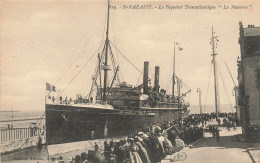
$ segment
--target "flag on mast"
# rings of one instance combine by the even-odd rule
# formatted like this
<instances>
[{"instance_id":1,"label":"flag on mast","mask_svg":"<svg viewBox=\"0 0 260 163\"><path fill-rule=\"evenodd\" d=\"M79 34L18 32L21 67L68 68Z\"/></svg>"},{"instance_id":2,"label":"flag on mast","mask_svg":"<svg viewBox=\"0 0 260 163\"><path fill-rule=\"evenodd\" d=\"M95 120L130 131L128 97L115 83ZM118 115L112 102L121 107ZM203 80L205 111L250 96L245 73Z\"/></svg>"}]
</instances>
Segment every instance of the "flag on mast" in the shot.
<instances>
[{"instance_id":1,"label":"flag on mast","mask_svg":"<svg viewBox=\"0 0 260 163\"><path fill-rule=\"evenodd\" d=\"M178 47L179 51L183 50L183 48L182 47Z\"/></svg>"},{"instance_id":2,"label":"flag on mast","mask_svg":"<svg viewBox=\"0 0 260 163\"><path fill-rule=\"evenodd\" d=\"M46 83L46 89L47 91L56 92L56 87L55 86L48 83Z\"/></svg>"}]
</instances>

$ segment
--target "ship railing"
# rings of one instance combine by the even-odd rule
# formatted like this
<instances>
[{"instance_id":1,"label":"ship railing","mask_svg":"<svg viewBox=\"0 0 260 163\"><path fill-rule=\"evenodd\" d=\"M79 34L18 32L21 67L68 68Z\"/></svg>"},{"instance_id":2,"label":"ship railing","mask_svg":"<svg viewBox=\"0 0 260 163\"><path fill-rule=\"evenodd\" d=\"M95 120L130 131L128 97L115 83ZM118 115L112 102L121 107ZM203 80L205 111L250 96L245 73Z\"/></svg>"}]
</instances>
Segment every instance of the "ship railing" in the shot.
<instances>
[{"instance_id":1,"label":"ship railing","mask_svg":"<svg viewBox=\"0 0 260 163\"><path fill-rule=\"evenodd\" d=\"M148 107L146 108L150 107L154 107L153 108L155 107L160 108L178 108L178 103L174 103L164 102L148 102L150 103L145 102L141 104L141 107Z\"/></svg>"},{"instance_id":2,"label":"ship railing","mask_svg":"<svg viewBox=\"0 0 260 163\"><path fill-rule=\"evenodd\" d=\"M122 110L122 112L120 113L124 114L128 114L129 116L129 114L144 115L150 115L154 114L154 111L140 110Z\"/></svg>"},{"instance_id":3,"label":"ship railing","mask_svg":"<svg viewBox=\"0 0 260 163\"><path fill-rule=\"evenodd\" d=\"M132 110L124 110L123 109L122 114L134 114L136 113Z\"/></svg>"},{"instance_id":4,"label":"ship railing","mask_svg":"<svg viewBox=\"0 0 260 163\"><path fill-rule=\"evenodd\" d=\"M35 127L30 127L28 128L17 128L1 129L0 132L0 142L6 142L16 140L28 138L35 136L37 136L41 135L41 134L43 130L43 129Z\"/></svg>"},{"instance_id":5,"label":"ship railing","mask_svg":"<svg viewBox=\"0 0 260 163\"><path fill-rule=\"evenodd\" d=\"M182 108L183 107L189 107L191 105L187 102L182 102L178 105Z\"/></svg>"}]
</instances>

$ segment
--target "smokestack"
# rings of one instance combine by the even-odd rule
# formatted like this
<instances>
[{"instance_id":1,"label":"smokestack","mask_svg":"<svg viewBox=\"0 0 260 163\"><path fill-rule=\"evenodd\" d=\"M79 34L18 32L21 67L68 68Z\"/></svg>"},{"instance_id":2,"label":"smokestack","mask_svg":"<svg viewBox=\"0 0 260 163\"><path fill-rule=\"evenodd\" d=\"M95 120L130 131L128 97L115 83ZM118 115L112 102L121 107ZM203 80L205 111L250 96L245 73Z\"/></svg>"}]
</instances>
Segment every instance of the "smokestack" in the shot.
<instances>
[{"instance_id":1,"label":"smokestack","mask_svg":"<svg viewBox=\"0 0 260 163\"><path fill-rule=\"evenodd\" d=\"M155 66L155 74L154 83L154 87L157 93L158 91L159 93L159 66Z\"/></svg>"},{"instance_id":2,"label":"smokestack","mask_svg":"<svg viewBox=\"0 0 260 163\"><path fill-rule=\"evenodd\" d=\"M148 74L149 66L149 62L145 61L144 63L144 67L143 80L143 84L144 94L148 94Z\"/></svg>"}]
</instances>

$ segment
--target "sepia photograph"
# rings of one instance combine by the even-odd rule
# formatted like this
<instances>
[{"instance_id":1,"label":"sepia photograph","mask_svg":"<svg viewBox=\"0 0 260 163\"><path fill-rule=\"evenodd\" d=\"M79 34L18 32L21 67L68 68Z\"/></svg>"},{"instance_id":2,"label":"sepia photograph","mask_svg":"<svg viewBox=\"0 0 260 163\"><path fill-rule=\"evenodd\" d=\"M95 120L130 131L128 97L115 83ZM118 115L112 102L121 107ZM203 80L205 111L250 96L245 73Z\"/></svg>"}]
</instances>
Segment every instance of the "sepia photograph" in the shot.
<instances>
[{"instance_id":1,"label":"sepia photograph","mask_svg":"<svg viewBox=\"0 0 260 163\"><path fill-rule=\"evenodd\" d=\"M256 0L58 0L1 0L0 5L0 163L142 163L168 163L172 162L203 163L253 163L260 162L260 2Z\"/></svg>"}]
</instances>

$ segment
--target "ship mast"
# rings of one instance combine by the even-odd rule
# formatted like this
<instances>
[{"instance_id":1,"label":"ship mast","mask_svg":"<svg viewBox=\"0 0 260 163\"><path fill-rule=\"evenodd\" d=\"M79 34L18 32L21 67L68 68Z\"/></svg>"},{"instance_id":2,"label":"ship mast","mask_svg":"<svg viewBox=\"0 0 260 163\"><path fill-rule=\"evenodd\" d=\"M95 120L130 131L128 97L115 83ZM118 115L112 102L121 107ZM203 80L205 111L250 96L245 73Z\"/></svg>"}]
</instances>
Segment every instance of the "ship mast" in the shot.
<instances>
[{"instance_id":1,"label":"ship mast","mask_svg":"<svg viewBox=\"0 0 260 163\"><path fill-rule=\"evenodd\" d=\"M174 100L175 99L174 94L175 78L175 48L176 42L174 42L174 51L173 64L173 70L172 83L172 99Z\"/></svg>"},{"instance_id":2,"label":"ship mast","mask_svg":"<svg viewBox=\"0 0 260 163\"><path fill-rule=\"evenodd\" d=\"M109 12L110 0L108 0L108 5L107 20L107 27L106 34L105 49L105 61L103 66L104 74L104 79L103 94L103 100L106 100L107 84L107 79L109 67L107 63L108 63L108 54L109 38Z\"/></svg>"},{"instance_id":3,"label":"ship mast","mask_svg":"<svg viewBox=\"0 0 260 163\"><path fill-rule=\"evenodd\" d=\"M215 52L215 38L217 42L218 41L217 38L217 36L214 36L214 30L212 25L212 35L211 39L212 49L213 64L214 72L214 84L215 100L215 107L216 115L216 119L218 119L218 100L217 95L218 97L217 92L218 94L217 89L217 75L216 70L217 72L216 67L216 56L217 54Z\"/></svg>"}]
</instances>

